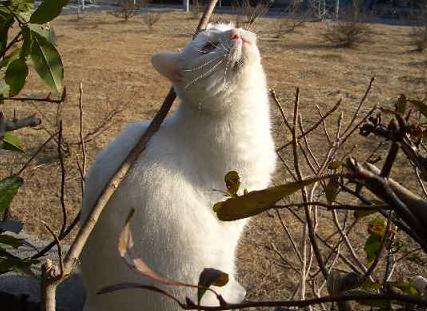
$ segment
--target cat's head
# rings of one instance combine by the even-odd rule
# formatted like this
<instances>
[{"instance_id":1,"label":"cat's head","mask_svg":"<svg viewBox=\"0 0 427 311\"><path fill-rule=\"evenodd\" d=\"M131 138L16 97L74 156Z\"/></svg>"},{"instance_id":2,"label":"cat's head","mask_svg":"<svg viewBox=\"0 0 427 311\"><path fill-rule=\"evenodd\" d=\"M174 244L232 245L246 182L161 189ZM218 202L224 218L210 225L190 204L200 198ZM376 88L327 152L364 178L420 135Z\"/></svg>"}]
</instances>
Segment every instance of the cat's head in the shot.
<instances>
[{"instance_id":1,"label":"cat's head","mask_svg":"<svg viewBox=\"0 0 427 311\"><path fill-rule=\"evenodd\" d=\"M216 99L221 100L221 97L228 96L239 90L249 77L256 75L258 71L262 71L260 63L260 54L256 42L256 35L249 31L236 27L232 24L209 24L206 30L199 33L196 38L188 43L186 47L179 52L164 52L153 55L151 61L156 70L172 82L178 94L184 102L196 105L205 105L206 102L210 103Z\"/></svg>"}]
</instances>

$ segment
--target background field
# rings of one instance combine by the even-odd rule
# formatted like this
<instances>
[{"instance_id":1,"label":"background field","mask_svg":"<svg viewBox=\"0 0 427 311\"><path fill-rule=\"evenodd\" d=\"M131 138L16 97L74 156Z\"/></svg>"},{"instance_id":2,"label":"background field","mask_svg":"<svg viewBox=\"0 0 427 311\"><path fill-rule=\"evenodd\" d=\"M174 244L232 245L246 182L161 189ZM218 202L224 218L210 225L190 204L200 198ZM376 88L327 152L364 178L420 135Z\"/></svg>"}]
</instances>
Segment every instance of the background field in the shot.
<instances>
[{"instance_id":1,"label":"background field","mask_svg":"<svg viewBox=\"0 0 427 311\"><path fill-rule=\"evenodd\" d=\"M62 16L54 22L58 42L65 68L65 83L68 95L62 111L64 122L65 141L71 145L78 140L78 87L82 81L84 92L85 131L90 132L104 119L107 112L115 106L122 109L106 131L88 144L88 158L89 164L98 151L113 138L126 122L151 118L159 107L169 87L168 82L155 72L149 62L150 55L157 51L180 48L188 41L197 23L191 16L181 13L163 13L153 32L149 32L141 17L137 16L126 23L104 12L85 15L79 20L73 15ZM275 89L288 114L292 106L296 86L301 88L301 107L306 125L318 119L314 104L318 104L323 112L334 105L338 98L343 97L344 118L350 114L362 96L372 75L377 77L366 107L379 102L384 106L390 106L392 99L403 93L410 97L421 98L425 95L427 59L426 53L414 52L409 39L410 27L400 26L370 25L372 34L370 40L355 49L337 49L325 43L322 36L327 24L320 22L309 23L283 38L276 38L277 21L273 19L259 19L254 29L260 37L258 41L270 87ZM240 275L251 299L258 298L287 297L288 291L292 289L295 272L279 266L276 254L271 250L274 244L283 255L290 254L291 249L275 214L266 214L255 218L250 224L237 256ZM58 194L60 175L54 143L51 143L33 162L24 175L25 182L14 202L11 212L12 216L24 222L26 231L40 238L47 236L41 221L46 221L59 229L61 218ZM53 131L56 112L55 104L8 103L2 108L10 117L14 106L18 117L33 112L42 117L45 129L26 129L23 135L27 153L22 156L1 151L0 161L18 168L25 163L38 146L49 137L48 131ZM79 176L75 162L76 147L71 147L71 153L66 159L68 173L66 199L70 217L78 211L80 202ZM271 107L277 146L281 145L289 135L283 126L276 107ZM22 94L43 96L49 92L39 93L44 87L33 75ZM372 149L372 140L357 137L358 151ZM299 225L284 211L283 216L293 232L299 232ZM279 167L275 183L283 182L287 177ZM426 272L422 264L411 266L411 272ZM403 168L394 175L403 178L409 173ZM320 151L322 147L321 134L314 150ZM0 177L4 177L11 172L0 168ZM218 16L216 19L233 20L233 16ZM413 180L404 180L408 185L415 184ZM406 271L396 271L397 276ZM332 228L322 228L326 232Z\"/></svg>"}]
</instances>

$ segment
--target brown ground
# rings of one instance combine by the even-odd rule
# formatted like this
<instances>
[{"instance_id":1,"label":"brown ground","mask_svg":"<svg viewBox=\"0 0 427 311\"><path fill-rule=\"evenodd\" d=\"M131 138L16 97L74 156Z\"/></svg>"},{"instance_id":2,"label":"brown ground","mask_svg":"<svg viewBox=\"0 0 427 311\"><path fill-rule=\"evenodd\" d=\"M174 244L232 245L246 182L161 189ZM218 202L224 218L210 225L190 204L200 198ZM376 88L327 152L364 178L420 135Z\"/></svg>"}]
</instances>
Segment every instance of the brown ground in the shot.
<instances>
[{"instance_id":1,"label":"brown ground","mask_svg":"<svg viewBox=\"0 0 427 311\"><path fill-rule=\"evenodd\" d=\"M168 82L155 72L149 63L149 56L156 51L182 47L189 38L198 21L182 13L164 13L151 34L140 17L135 17L126 23L106 13L88 14L78 21L74 15L60 17L54 24L65 68L65 83L68 95L63 111L65 139L69 144L78 140L78 85L83 82L84 94L85 128L88 132L100 122L111 107L120 106L124 109L109 129L88 145L88 162L92 161L95 155L119 130L125 122L151 118L159 107L169 87ZM335 103L338 97L344 97L342 109L348 116L363 94L371 77L376 75L376 81L368 101L368 106L379 101L387 105L388 100L403 92L412 97L422 97L425 89L427 60L426 54L411 51L408 35L411 28L400 26L371 25L372 35L371 40L355 49L336 49L325 44L321 35L327 25L318 22L310 23L284 38L277 39L274 32L277 22L267 19L258 21L256 29L259 35L259 44L270 87L275 88L288 113L291 109L296 86L301 87L301 109L307 124L318 118L314 105L318 104L324 111ZM297 277L294 271L277 266L277 257L271 250L271 243L275 244L281 252L290 258L294 255L287 239L276 217L264 215L253 221L244 239L238 255L240 274L251 298L287 297ZM61 214L58 196L60 173L56 159L55 147L53 143L38 156L24 175L25 183L13 204L12 215L24 222L26 231L36 235L46 237L41 221L46 221L59 229ZM28 152L24 157L2 152L1 161L19 168L49 135L45 131L25 130L21 132ZM39 104L7 103L3 108L10 116L15 106L18 116L36 112L43 117L45 127L52 130L56 111L54 104ZM68 170L66 200L71 215L79 208L80 197L79 176L75 166L75 157L71 155L66 159ZM22 94L42 95L49 92L33 75ZM276 109L272 106L277 144L283 141L284 129ZM299 236L301 225L284 212L284 217L293 233ZM372 140L357 138L362 150L371 149ZM413 265L411 272L426 272L422 265ZM321 151L323 147L320 137L314 151ZM407 170L401 168L396 175L407 175ZM9 169L2 169L1 178L9 173ZM283 180L279 173L276 182Z\"/></svg>"}]
</instances>

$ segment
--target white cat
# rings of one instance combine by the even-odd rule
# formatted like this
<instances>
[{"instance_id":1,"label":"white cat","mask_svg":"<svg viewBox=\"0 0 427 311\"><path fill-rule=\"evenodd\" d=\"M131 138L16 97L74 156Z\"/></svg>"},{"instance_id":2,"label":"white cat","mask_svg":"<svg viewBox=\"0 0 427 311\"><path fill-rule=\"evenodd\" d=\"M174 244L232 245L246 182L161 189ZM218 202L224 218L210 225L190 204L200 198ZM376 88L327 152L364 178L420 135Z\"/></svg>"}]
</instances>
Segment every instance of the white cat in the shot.
<instances>
[{"instance_id":1,"label":"white cat","mask_svg":"<svg viewBox=\"0 0 427 311\"><path fill-rule=\"evenodd\" d=\"M96 296L97 291L103 287L122 282L152 283L129 269L119 256L117 245L119 233L131 208L137 210L131 222L136 251L153 270L166 277L190 283L197 284L199 273L206 267L218 269L230 274L230 281L224 288L215 288L229 303L238 303L245 297L245 290L235 279L235 252L246 221L224 222L219 221L212 209L213 204L223 199L223 195L212 189L225 189L224 176L228 171L235 170L239 173L242 181L241 189L255 190L267 187L275 167L275 152L270 130L269 104L265 76L260 61L260 55L256 43L256 35L229 24L211 24L180 52L155 54L151 59L153 66L172 82L181 103L175 114L165 121L107 205L86 246L81 258L81 268L87 291L86 311L164 311L179 310L178 305L159 294L143 290L127 290ZM123 160L147 127L147 122L131 124L104 150L98 155L87 180L82 217L83 221L107 181ZM195 289L164 287L181 299L188 296L195 301ZM208 292L202 300L203 304L218 305L217 299Z\"/></svg>"}]
</instances>

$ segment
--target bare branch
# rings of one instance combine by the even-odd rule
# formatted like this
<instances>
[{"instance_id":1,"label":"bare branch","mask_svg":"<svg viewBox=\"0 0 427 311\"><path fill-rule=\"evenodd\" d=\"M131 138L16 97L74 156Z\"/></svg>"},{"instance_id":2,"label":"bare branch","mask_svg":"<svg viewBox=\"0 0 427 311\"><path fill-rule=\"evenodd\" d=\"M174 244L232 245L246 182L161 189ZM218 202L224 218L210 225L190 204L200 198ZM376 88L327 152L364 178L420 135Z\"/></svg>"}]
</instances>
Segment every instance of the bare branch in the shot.
<instances>
[{"instance_id":1,"label":"bare branch","mask_svg":"<svg viewBox=\"0 0 427 311\"><path fill-rule=\"evenodd\" d=\"M84 125L83 114L83 85L84 84L80 83L79 88L79 134L81 150L82 158L82 163L80 167L80 164L78 165L81 176L81 188L82 198L84 194L84 187L86 175L86 160L87 162L86 148L85 141L83 137L83 129Z\"/></svg>"},{"instance_id":2,"label":"bare branch","mask_svg":"<svg viewBox=\"0 0 427 311\"><path fill-rule=\"evenodd\" d=\"M51 98L51 94L50 93L45 97L7 97L1 99L4 100L22 101L20 102L29 101L55 103L61 104L66 98L66 88L64 87L63 91L60 98L57 99Z\"/></svg>"},{"instance_id":3,"label":"bare branch","mask_svg":"<svg viewBox=\"0 0 427 311\"><path fill-rule=\"evenodd\" d=\"M319 125L323 123L323 121L339 107L341 103L342 99L339 99L339 100L332 109L331 109L321 118L312 126L303 133L302 132L299 136L298 134L298 139L302 138L302 137L307 135L311 132L315 130ZM292 144L292 141L291 141L276 149L276 151L280 151L280 150L284 149Z\"/></svg>"},{"instance_id":4,"label":"bare branch","mask_svg":"<svg viewBox=\"0 0 427 311\"><path fill-rule=\"evenodd\" d=\"M21 119L11 120L7 120L5 121L6 131L12 131L27 127L33 127L37 126L41 124L41 120L34 115Z\"/></svg>"},{"instance_id":5,"label":"bare branch","mask_svg":"<svg viewBox=\"0 0 427 311\"><path fill-rule=\"evenodd\" d=\"M53 133L36 151L30 158L16 174L17 175L21 175L32 161L44 148L57 134L58 136L58 133Z\"/></svg>"},{"instance_id":6,"label":"bare branch","mask_svg":"<svg viewBox=\"0 0 427 311\"><path fill-rule=\"evenodd\" d=\"M63 131L62 120L59 121L58 142L57 147L58 157L60 165L61 175L60 196L60 200L62 212L63 219L62 222L62 226L60 232L61 236L64 232L66 228L67 224L67 213L65 201L65 186L66 172L64 162L64 157L63 155L61 146L63 141Z\"/></svg>"},{"instance_id":7,"label":"bare branch","mask_svg":"<svg viewBox=\"0 0 427 311\"><path fill-rule=\"evenodd\" d=\"M58 238L51 228L49 226L47 223L43 222L46 228L52 236L56 246L57 246L58 260L59 262L60 272L59 276L62 277L64 274L63 265L63 261L62 250L60 242Z\"/></svg>"},{"instance_id":8,"label":"bare branch","mask_svg":"<svg viewBox=\"0 0 427 311\"><path fill-rule=\"evenodd\" d=\"M375 82L375 77L372 77L368 86L361 100L360 101L355 113L354 113L353 117L347 126L344 132L344 135L348 134L348 132L354 123L357 118L358 118L360 111L361 108L371 90L374 80Z\"/></svg>"}]
</instances>

